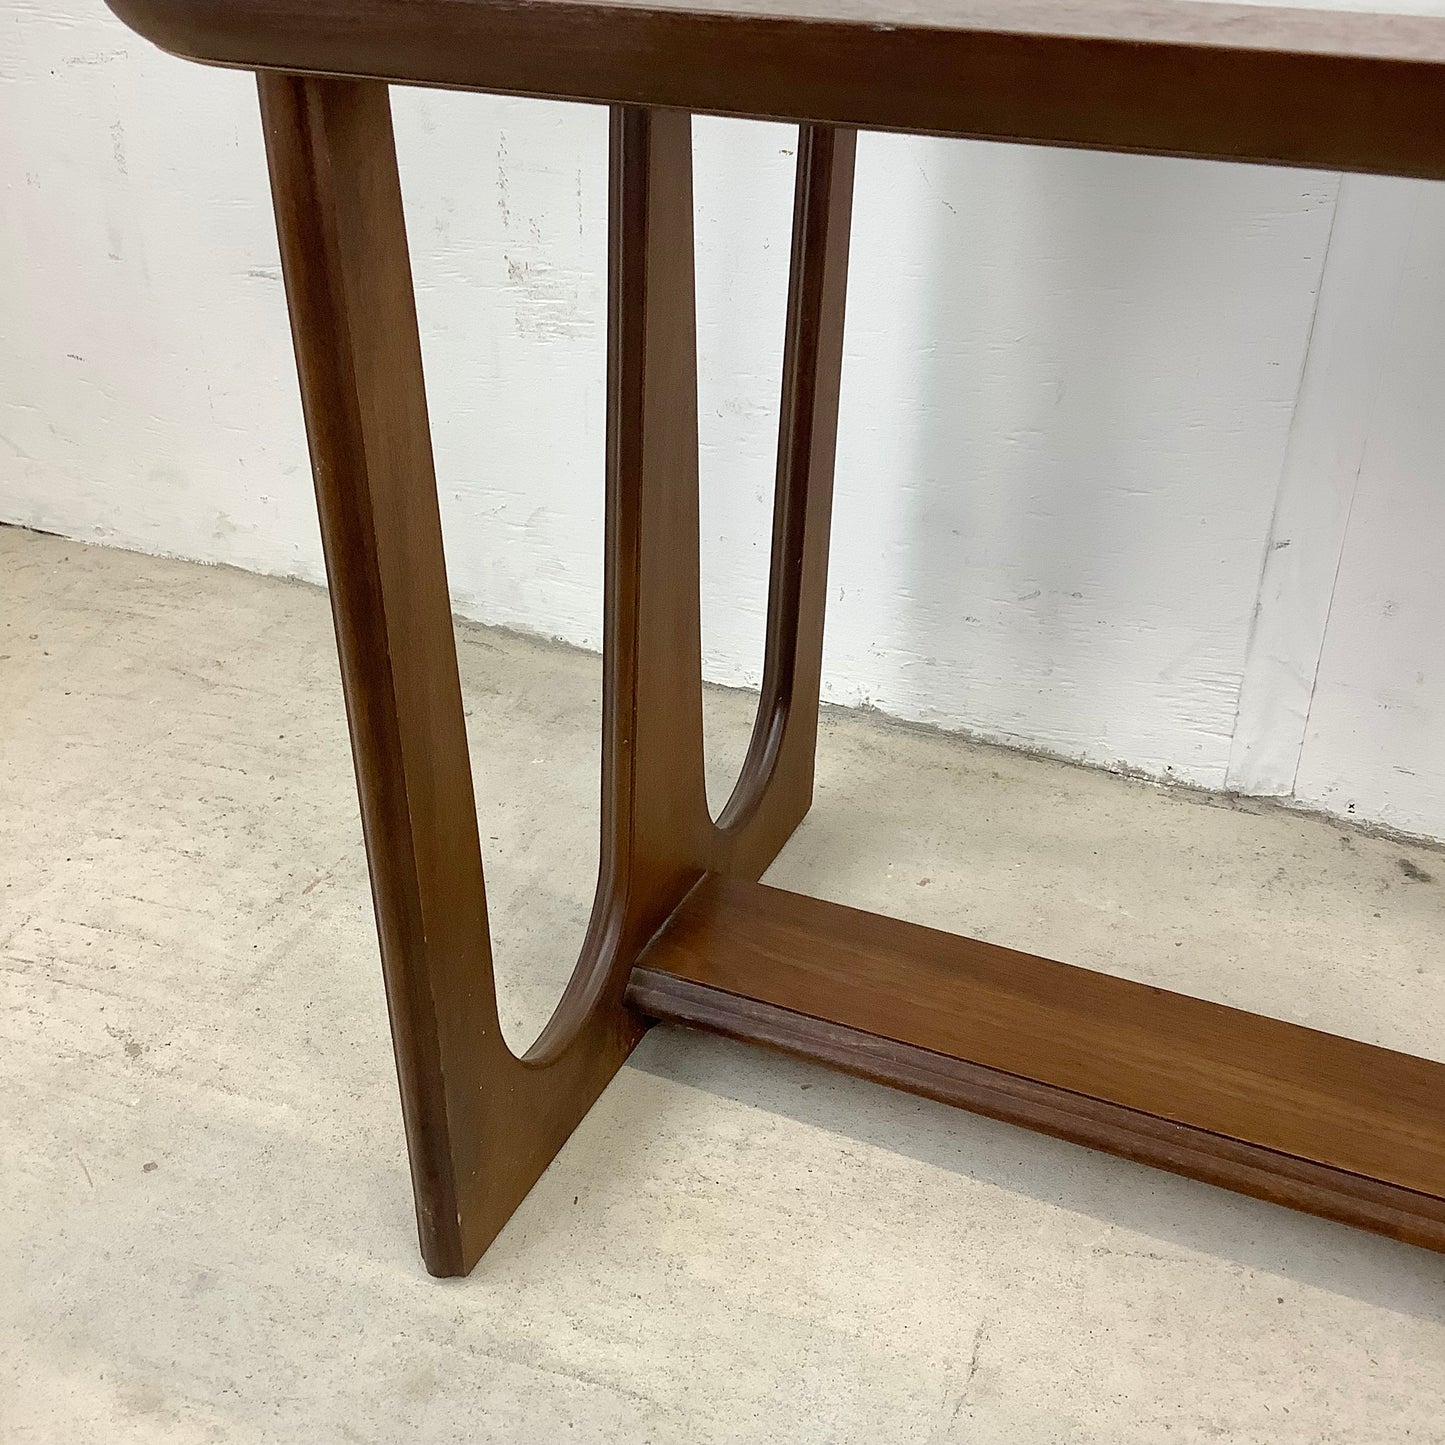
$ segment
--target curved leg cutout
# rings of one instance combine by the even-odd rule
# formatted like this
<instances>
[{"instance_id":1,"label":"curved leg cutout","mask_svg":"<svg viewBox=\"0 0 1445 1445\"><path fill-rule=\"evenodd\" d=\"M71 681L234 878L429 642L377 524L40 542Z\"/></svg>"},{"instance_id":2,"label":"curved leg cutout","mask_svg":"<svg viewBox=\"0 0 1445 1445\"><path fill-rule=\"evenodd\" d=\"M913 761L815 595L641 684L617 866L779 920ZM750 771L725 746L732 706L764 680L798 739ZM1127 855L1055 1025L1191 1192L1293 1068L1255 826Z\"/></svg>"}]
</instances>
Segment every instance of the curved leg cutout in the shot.
<instances>
[{"instance_id":1,"label":"curved leg cutout","mask_svg":"<svg viewBox=\"0 0 1445 1445\"><path fill-rule=\"evenodd\" d=\"M853 139L851 132L806 131L800 159L763 710L734 800L717 828L708 816L703 777L698 579L697 450L690 119L685 113L615 108L612 120L602 847L597 896L580 961L552 1019L524 1059L508 1050L498 1023L482 870L388 93L385 84L263 73L258 77L270 172L328 571L424 1259L433 1274L468 1272L640 1038L645 1024L622 1000L634 959L706 870L760 873L806 809L811 786Z\"/></svg>"}]
</instances>

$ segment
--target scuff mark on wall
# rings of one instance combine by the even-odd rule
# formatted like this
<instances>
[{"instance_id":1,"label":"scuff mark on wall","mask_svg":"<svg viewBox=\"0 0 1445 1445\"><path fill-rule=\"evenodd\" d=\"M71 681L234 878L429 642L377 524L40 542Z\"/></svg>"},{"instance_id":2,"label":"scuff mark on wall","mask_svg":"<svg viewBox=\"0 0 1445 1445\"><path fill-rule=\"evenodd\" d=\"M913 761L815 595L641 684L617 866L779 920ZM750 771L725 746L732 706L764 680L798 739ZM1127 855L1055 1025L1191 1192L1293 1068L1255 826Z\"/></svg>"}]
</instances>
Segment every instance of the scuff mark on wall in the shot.
<instances>
[{"instance_id":1,"label":"scuff mark on wall","mask_svg":"<svg viewBox=\"0 0 1445 1445\"><path fill-rule=\"evenodd\" d=\"M514 290L515 323L520 334L541 340L558 340L591 337L597 329L594 310L584 305L582 283L576 275L557 270L544 260L517 260L505 257L508 283Z\"/></svg>"}]
</instances>

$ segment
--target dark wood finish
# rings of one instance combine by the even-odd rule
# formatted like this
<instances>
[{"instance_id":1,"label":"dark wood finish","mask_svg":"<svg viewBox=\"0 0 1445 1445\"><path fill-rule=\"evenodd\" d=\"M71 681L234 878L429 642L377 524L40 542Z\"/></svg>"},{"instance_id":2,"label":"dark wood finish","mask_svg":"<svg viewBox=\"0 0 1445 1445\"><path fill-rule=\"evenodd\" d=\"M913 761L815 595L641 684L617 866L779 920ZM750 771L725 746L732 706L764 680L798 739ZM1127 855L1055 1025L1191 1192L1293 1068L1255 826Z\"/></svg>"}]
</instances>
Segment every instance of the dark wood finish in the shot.
<instances>
[{"instance_id":1,"label":"dark wood finish","mask_svg":"<svg viewBox=\"0 0 1445 1445\"><path fill-rule=\"evenodd\" d=\"M764 669L754 729L736 787L719 816L712 870L736 877L758 878L807 812L812 800L818 713L856 140L854 131L808 126L800 127L784 352Z\"/></svg>"},{"instance_id":2,"label":"dark wood finish","mask_svg":"<svg viewBox=\"0 0 1445 1445\"><path fill-rule=\"evenodd\" d=\"M474 1093L458 1085L478 1069L485 1040L498 1037L478 837L444 565L408 257L386 88L375 84L264 77L260 83L263 120L356 768L424 1257L430 1269L447 1274L461 1269L460 1200L477 1170L485 1128Z\"/></svg>"},{"instance_id":3,"label":"dark wood finish","mask_svg":"<svg viewBox=\"0 0 1445 1445\"><path fill-rule=\"evenodd\" d=\"M1442 113L1445 19L1162 0L807 0L705 0L653 5L642 0L108 0L123 19L167 49L190 58L228 65L365 76L432 85L1027 142L1445 177Z\"/></svg>"},{"instance_id":4,"label":"dark wood finish","mask_svg":"<svg viewBox=\"0 0 1445 1445\"><path fill-rule=\"evenodd\" d=\"M1445 1249L1445 1066L1156 988L755 884L709 876L692 892L641 958L628 991L633 1005L650 1016L702 1026L822 1061L858 1074L1154 1165L1437 1249Z\"/></svg>"},{"instance_id":5,"label":"dark wood finish","mask_svg":"<svg viewBox=\"0 0 1445 1445\"><path fill-rule=\"evenodd\" d=\"M1196 1129L1117 1105L733 994L644 966L635 971L628 996L633 1005L653 1018L704 1029L823 1063L842 1071L1202 1181L1435 1250L1445 1250L1445 1205L1437 1198Z\"/></svg>"},{"instance_id":6,"label":"dark wood finish","mask_svg":"<svg viewBox=\"0 0 1445 1445\"><path fill-rule=\"evenodd\" d=\"M776 707L788 745L752 756L741 788L750 804L732 830L718 831L707 813L703 776L698 589L697 458L690 125L687 114L618 109L612 128L602 851L596 902L578 966L552 1019L524 1059L511 1055L498 1025L478 834L455 653L407 248L385 85L263 74L259 87L359 787L424 1258L434 1274L466 1273L517 1206L641 1035L643 1023L621 1000L632 961L704 870L738 856L754 875L767 865L806 806L816 711L825 540L836 402L848 190L850 137L808 139L800 155L800 239L790 315L781 550L786 553L769 632L770 675L789 680Z\"/></svg>"}]
</instances>

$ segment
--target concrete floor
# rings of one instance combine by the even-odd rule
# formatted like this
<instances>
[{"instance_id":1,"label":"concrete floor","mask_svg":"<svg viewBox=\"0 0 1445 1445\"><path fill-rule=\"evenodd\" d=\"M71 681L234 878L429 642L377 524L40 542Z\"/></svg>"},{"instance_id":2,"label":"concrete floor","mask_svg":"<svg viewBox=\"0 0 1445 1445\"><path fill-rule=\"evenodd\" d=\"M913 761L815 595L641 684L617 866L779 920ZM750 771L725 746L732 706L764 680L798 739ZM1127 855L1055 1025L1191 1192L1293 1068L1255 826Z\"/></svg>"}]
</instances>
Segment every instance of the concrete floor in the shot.
<instances>
[{"instance_id":1,"label":"concrete floor","mask_svg":"<svg viewBox=\"0 0 1445 1445\"><path fill-rule=\"evenodd\" d=\"M14 1442L755 1442L1349 1442L1445 1441L1445 1259L723 1041L660 1028L650 1035L470 1279L437 1283L420 1269L326 599L315 589L83 546L0 529L0 941L4 1044L0 1057L0 1441ZM824 721L817 805L769 880L1440 1058L1445 1051L1445 857L1274 809L1242 808L836 713ZM507 1028L519 1042L546 1016L581 936L595 866L597 659L465 625L459 630ZM749 700L721 693L708 701L721 785L744 746Z\"/></svg>"}]
</instances>

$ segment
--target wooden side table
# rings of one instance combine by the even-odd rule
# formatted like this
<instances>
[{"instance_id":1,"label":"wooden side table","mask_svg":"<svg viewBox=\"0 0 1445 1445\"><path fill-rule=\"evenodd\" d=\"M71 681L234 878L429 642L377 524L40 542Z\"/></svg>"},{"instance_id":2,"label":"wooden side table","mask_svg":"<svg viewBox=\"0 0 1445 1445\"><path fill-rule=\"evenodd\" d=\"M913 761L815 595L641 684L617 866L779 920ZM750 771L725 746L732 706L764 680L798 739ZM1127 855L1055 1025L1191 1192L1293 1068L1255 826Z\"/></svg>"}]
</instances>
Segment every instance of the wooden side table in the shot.
<instances>
[{"instance_id":1,"label":"wooden side table","mask_svg":"<svg viewBox=\"0 0 1445 1445\"><path fill-rule=\"evenodd\" d=\"M423 1254L433 1274L468 1272L653 1020L674 1019L786 1050L980 1112L1417 1244L1445 1251L1445 1065L766 887L757 882L811 802L856 127L1445 178L1445 18L1155 0L109 0L131 26L180 56L256 70L371 872ZM464 728L389 102L390 82L600 102L612 106L602 846L596 901L580 960L553 1018L524 1058L509 1052L498 1025L479 839ZM757 723L735 793L716 824L706 809L702 760L690 112L793 119L800 127L764 683Z\"/></svg>"}]
</instances>

